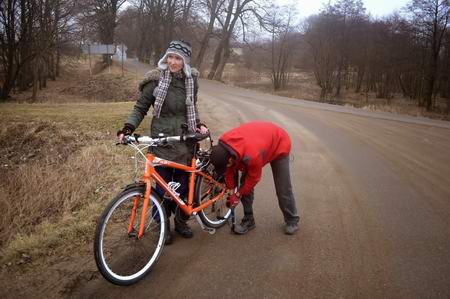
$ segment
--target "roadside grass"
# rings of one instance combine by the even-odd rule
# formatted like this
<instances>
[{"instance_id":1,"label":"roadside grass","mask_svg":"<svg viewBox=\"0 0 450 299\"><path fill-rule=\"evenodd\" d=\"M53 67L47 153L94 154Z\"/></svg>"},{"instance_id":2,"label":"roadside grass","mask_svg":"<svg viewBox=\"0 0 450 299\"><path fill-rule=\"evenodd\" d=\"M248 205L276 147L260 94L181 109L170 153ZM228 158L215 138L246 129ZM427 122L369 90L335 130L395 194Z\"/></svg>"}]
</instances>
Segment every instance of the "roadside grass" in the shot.
<instances>
[{"instance_id":1,"label":"roadside grass","mask_svg":"<svg viewBox=\"0 0 450 299\"><path fill-rule=\"evenodd\" d=\"M64 58L62 63L61 74L55 81L47 80L47 88L38 91L36 100L32 102L31 95L31 91L18 92L11 94L12 98L9 102L28 103L45 103L49 104L53 103L102 102L111 102L134 101L138 95L138 91L137 87L140 79L134 72L124 70L123 77L121 68L116 65L109 67L105 67L98 57L93 57L90 72L89 61L86 59Z\"/></svg>"},{"instance_id":2,"label":"roadside grass","mask_svg":"<svg viewBox=\"0 0 450 299\"><path fill-rule=\"evenodd\" d=\"M20 265L38 260L50 254L58 256L82 243L92 242L96 219L108 200L134 178L134 164L128 157L132 154L123 147L116 147L116 130L122 126L138 94L137 89L138 79L134 73L126 72L122 78L121 69L116 66L104 69L97 59L92 62L92 77L90 73L88 60L64 59L60 77L55 81L47 81L47 87L39 91L36 101L31 105L31 91L13 94L10 102L0 104L0 211L0 265ZM148 119L141 126L142 134L148 126Z\"/></svg>"},{"instance_id":3,"label":"roadside grass","mask_svg":"<svg viewBox=\"0 0 450 299\"><path fill-rule=\"evenodd\" d=\"M37 104L0 104L0 143L1 161L0 170L2 179L0 185L0 224L1 263L23 262L23 256L33 258L46 255L49 249L64 245L85 242L92 238L95 220L104 204L127 183L133 178L134 166L122 147L115 147L115 129L120 127L132 107L132 103L61 104L57 105Z\"/></svg>"},{"instance_id":4,"label":"roadside grass","mask_svg":"<svg viewBox=\"0 0 450 299\"><path fill-rule=\"evenodd\" d=\"M299 72L290 74L290 79L288 85L283 90L274 91L270 77L266 73L252 71L242 67L234 66L230 64L225 69L223 80L227 83L241 87L281 96L312 101L320 102L320 88L315 82L314 74L311 72ZM444 120L450 120L450 113L449 109L450 105L446 100L441 98L435 99L435 103L433 111L429 112L423 107L418 107L417 102L405 98L398 94L394 95L393 99L376 98L375 93L356 93L352 90L344 88L343 86L340 97L327 99L327 103L339 105L359 108L370 111L387 112L398 114L403 114L420 117L425 117Z\"/></svg>"}]
</instances>

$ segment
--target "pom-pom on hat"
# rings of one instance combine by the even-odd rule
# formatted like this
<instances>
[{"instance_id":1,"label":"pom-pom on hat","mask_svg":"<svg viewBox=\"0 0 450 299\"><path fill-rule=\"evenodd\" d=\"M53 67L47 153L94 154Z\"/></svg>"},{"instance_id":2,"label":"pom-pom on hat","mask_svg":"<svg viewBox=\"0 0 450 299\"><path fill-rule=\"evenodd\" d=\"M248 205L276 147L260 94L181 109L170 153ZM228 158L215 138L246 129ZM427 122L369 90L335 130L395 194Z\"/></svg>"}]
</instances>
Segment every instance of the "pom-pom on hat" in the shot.
<instances>
[{"instance_id":1,"label":"pom-pom on hat","mask_svg":"<svg viewBox=\"0 0 450 299\"><path fill-rule=\"evenodd\" d=\"M192 77L191 67L190 66L192 50L190 43L182 40L175 40L170 42L169 46L166 51L163 57L158 61L158 67L163 70L166 70L168 66L167 63L167 56L170 54L175 54L181 57L184 63L183 70L185 74L188 78Z\"/></svg>"}]
</instances>

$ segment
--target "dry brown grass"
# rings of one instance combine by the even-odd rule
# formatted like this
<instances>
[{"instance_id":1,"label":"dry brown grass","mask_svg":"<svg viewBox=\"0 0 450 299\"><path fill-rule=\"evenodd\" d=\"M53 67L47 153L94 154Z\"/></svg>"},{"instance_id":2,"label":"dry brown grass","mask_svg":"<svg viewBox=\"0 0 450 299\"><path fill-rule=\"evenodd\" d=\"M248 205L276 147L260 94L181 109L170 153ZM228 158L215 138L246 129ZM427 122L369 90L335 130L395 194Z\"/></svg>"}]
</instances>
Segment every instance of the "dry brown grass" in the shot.
<instances>
[{"instance_id":1,"label":"dry brown grass","mask_svg":"<svg viewBox=\"0 0 450 299\"><path fill-rule=\"evenodd\" d=\"M320 88L315 82L314 74L310 72L301 72L292 74L288 86L282 90L274 91L270 78L267 74L254 72L245 68L232 65L228 65L225 70L223 78L225 82L241 87L286 97L320 102ZM350 90L343 88L340 97L327 99L328 103L340 105L349 106L371 111L390 112L392 113L446 120L450 120L450 111L448 111L449 104L443 99L438 100L432 112L428 112L422 107L418 107L417 102L404 98L399 95L395 95L394 98L388 100L376 98L374 93L356 93Z\"/></svg>"},{"instance_id":2,"label":"dry brown grass","mask_svg":"<svg viewBox=\"0 0 450 299\"><path fill-rule=\"evenodd\" d=\"M57 105L27 104L0 104L1 117L0 124L0 170L2 179L0 183L0 246L2 253L2 262L19 259L23 254L35 258L47 252L48 248L54 248L65 244L70 237L70 243L82 242L93 235L93 223L99 214L99 208L104 206L106 201L132 178L133 168L122 148L115 147L115 130L131 108L132 102L119 104L71 104Z\"/></svg>"},{"instance_id":3,"label":"dry brown grass","mask_svg":"<svg viewBox=\"0 0 450 299\"><path fill-rule=\"evenodd\" d=\"M98 57L91 60L92 76L89 67L89 61L86 59L65 59L62 64L60 77L55 81L49 80L46 88L39 91L35 103L63 103L86 102L111 102L134 101L138 93L138 79L134 73L125 71L123 77L120 67L114 64L110 67L103 65ZM12 101L21 103L26 102L32 102L31 97L31 91L12 94Z\"/></svg>"}]
</instances>

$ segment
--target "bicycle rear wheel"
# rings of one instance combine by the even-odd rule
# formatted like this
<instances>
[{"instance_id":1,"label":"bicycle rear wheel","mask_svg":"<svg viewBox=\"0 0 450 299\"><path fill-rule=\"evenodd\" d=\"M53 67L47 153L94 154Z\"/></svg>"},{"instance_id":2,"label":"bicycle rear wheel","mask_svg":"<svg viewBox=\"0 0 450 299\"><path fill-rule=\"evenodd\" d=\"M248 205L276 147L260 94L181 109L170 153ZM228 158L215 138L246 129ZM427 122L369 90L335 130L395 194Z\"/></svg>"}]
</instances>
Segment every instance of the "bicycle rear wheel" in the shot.
<instances>
[{"instance_id":1,"label":"bicycle rear wheel","mask_svg":"<svg viewBox=\"0 0 450 299\"><path fill-rule=\"evenodd\" d=\"M213 228L218 228L224 225L227 221L231 214L231 210L226 207L226 202L224 199L220 199L208 207L198 212L201 219L206 226ZM211 181L207 178L202 176L198 176L196 181L195 190L195 195L196 203L200 205L215 197L221 192L221 188L217 186Z\"/></svg>"},{"instance_id":2,"label":"bicycle rear wheel","mask_svg":"<svg viewBox=\"0 0 450 299\"><path fill-rule=\"evenodd\" d=\"M145 190L145 186L137 186L128 189L122 192L111 201L102 214L95 233L94 250L95 258L97 266L102 275L109 281L118 285L130 285L142 279L153 267L156 263L162 251L165 239L166 225L166 217L165 212L160 200L154 192L151 193L148 212L146 217L144 234L139 238L137 237L139 229ZM133 225L130 225L132 214L135 214Z\"/></svg>"}]
</instances>

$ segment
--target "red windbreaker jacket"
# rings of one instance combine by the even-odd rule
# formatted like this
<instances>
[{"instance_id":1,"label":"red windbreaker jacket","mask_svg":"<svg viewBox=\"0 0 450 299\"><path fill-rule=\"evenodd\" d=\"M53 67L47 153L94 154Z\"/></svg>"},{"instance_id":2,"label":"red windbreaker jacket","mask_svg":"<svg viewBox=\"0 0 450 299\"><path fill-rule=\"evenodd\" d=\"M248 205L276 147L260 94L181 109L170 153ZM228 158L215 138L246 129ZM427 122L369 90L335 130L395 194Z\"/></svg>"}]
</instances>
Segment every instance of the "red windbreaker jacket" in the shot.
<instances>
[{"instance_id":1,"label":"red windbreaker jacket","mask_svg":"<svg viewBox=\"0 0 450 299\"><path fill-rule=\"evenodd\" d=\"M291 147L291 141L289 136L285 130L270 122L256 121L246 123L223 134L218 140L233 152L236 157L236 162L234 166L227 169L225 175L225 180L227 187L231 189L236 187L235 176L238 171L242 171L245 176L245 182L240 188L239 192L243 195L249 195L256 184L260 181L262 173L262 169L267 163L286 156L289 154Z\"/></svg>"}]
</instances>

